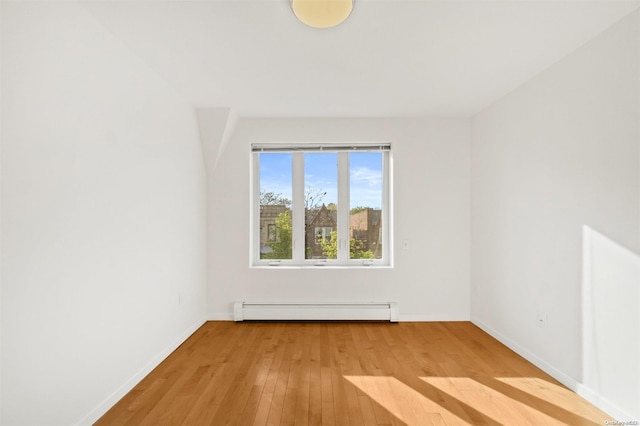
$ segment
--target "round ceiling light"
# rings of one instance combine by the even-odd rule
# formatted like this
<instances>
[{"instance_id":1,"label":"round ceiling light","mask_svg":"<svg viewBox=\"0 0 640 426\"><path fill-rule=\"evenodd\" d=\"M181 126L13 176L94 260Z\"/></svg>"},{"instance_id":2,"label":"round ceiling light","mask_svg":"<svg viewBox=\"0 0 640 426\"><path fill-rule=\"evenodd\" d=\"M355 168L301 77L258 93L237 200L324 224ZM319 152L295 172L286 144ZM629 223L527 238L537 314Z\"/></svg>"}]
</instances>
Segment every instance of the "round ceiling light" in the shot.
<instances>
[{"instance_id":1,"label":"round ceiling light","mask_svg":"<svg viewBox=\"0 0 640 426\"><path fill-rule=\"evenodd\" d=\"M350 14L353 8L353 0L291 0L291 5L293 12L300 21L309 26L316 28L329 28L337 25L345 21Z\"/></svg>"}]
</instances>

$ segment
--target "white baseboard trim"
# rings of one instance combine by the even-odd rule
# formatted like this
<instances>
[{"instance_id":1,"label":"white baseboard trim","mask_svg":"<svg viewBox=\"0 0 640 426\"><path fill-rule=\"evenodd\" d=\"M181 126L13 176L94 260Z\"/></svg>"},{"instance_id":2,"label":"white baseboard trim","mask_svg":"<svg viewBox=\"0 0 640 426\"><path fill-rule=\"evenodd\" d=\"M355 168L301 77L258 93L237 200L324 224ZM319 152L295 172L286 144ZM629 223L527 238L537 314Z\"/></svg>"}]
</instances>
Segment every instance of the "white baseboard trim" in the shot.
<instances>
[{"instance_id":1,"label":"white baseboard trim","mask_svg":"<svg viewBox=\"0 0 640 426\"><path fill-rule=\"evenodd\" d=\"M472 317L471 322L512 350L548 374L573 391L577 393L579 382L570 376L564 373L525 348L488 326L476 318Z\"/></svg>"},{"instance_id":2,"label":"white baseboard trim","mask_svg":"<svg viewBox=\"0 0 640 426\"><path fill-rule=\"evenodd\" d=\"M527 349L514 342L510 339L488 326L476 318L472 317L471 322L515 352L517 353L564 385L589 402L612 417L610 420L619 420L617 421L629 420L638 421L627 413L609 401L603 398L594 391L570 376L562 372L550 364L538 357Z\"/></svg>"},{"instance_id":3,"label":"white baseboard trim","mask_svg":"<svg viewBox=\"0 0 640 426\"><path fill-rule=\"evenodd\" d=\"M399 322L457 322L470 321L469 317L461 315L461 316L442 315L424 314L399 314Z\"/></svg>"},{"instance_id":4,"label":"white baseboard trim","mask_svg":"<svg viewBox=\"0 0 640 426\"><path fill-rule=\"evenodd\" d=\"M206 322L206 317L203 317L191 326L175 340L154 357L141 369L94 409L75 424L78 426L92 425L94 423L112 407L156 367L163 361L177 348L193 334L198 329Z\"/></svg>"},{"instance_id":5,"label":"white baseboard trim","mask_svg":"<svg viewBox=\"0 0 640 426\"><path fill-rule=\"evenodd\" d=\"M576 393L595 406L612 417L607 420L628 421L638 421L639 419L634 417L619 407L607 400L603 398L593 390L581 383L579 383L577 388Z\"/></svg>"},{"instance_id":6,"label":"white baseboard trim","mask_svg":"<svg viewBox=\"0 0 640 426\"><path fill-rule=\"evenodd\" d=\"M231 311L230 313L209 313L207 316L207 321L234 321L234 315Z\"/></svg>"}]
</instances>

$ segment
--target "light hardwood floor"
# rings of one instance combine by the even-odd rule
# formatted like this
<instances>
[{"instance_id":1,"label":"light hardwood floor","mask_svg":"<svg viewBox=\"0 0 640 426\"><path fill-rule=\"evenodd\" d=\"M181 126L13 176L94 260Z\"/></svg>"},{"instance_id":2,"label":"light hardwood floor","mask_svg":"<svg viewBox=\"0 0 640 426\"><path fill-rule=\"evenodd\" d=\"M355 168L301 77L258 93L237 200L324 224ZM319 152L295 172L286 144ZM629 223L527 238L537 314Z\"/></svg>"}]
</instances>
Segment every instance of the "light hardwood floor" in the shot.
<instances>
[{"instance_id":1,"label":"light hardwood floor","mask_svg":"<svg viewBox=\"0 0 640 426\"><path fill-rule=\"evenodd\" d=\"M470 323L466 322L412 323L274 322L207 322L98 421L97 425L367 425L448 425L467 424L490 425L545 425L549 424L600 425L612 419Z\"/></svg>"}]
</instances>

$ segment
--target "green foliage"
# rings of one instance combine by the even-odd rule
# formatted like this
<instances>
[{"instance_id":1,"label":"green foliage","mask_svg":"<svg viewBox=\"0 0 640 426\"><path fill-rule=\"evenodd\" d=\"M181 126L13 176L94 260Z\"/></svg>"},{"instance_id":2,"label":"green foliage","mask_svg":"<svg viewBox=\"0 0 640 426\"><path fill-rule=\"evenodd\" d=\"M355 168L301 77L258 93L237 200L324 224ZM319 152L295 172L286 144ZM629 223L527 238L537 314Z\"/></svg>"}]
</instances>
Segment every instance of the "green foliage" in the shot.
<instances>
[{"instance_id":1,"label":"green foliage","mask_svg":"<svg viewBox=\"0 0 640 426\"><path fill-rule=\"evenodd\" d=\"M320 242L322 249L323 255L330 259L337 259L338 246L337 239L337 232L333 230L330 234L330 238L321 239Z\"/></svg>"},{"instance_id":2,"label":"green foliage","mask_svg":"<svg viewBox=\"0 0 640 426\"><path fill-rule=\"evenodd\" d=\"M350 214L352 215L368 209L368 207L358 206L351 209L350 210Z\"/></svg>"},{"instance_id":3,"label":"green foliage","mask_svg":"<svg viewBox=\"0 0 640 426\"><path fill-rule=\"evenodd\" d=\"M353 237L350 241L350 259L374 259L375 257L374 253L370 250L364 250L364 242L361 240L353 239Z\"/></svg>"},{"instance_id":4,"label":"green foliage","mask_svg":"<svg viewBox=\"0 0 640 426\"><path fill-rule=\"evenodd\" d=\"M272 250L271 252L262 254L260 258L267 259L292 259L292 229L291 216L289 211L281 212L275 220L277 240L266 243Z\"/></svg>"},{"instance_id":5,"label":"green foliage","mask_svg":"<svg viewBox=\"0 0 640 426\"><path fill-rule=\"evenodd\" d=\"M374 253L370 250L364 250L364 241L351 238L350 241L350 259L374 259L375 257ZM321 240L323 255L330 259L337 259L338 245L337 232L332 230L330 238Z\"/></svg>"}]
</instances>

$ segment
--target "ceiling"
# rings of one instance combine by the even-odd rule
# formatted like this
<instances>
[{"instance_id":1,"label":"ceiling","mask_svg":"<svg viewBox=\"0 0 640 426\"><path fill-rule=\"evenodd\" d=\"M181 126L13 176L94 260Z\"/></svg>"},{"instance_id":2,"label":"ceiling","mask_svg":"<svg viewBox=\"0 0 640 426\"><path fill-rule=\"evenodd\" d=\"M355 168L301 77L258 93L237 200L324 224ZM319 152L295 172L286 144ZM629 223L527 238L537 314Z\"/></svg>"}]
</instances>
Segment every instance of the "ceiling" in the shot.
<instances>
[{"instance_id":1,"label":"ceiling","mask_svg":"<svg viewBox=\"0 0 640 426\"><path fill-rule=\"evenodd\" d=\"M471 117L582 45L638 7L635 1L463 1L450 0L394 1L356 0L354 11L345 23L332 29L320 30L307 27L297 21L291 12L288 0L174 1L150 2L115 1L82 3L86 10L155 72L196 107L231 107L242 116L339 117L385 116L442 116Z\"/></svg>"}]
</instances>

